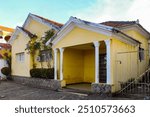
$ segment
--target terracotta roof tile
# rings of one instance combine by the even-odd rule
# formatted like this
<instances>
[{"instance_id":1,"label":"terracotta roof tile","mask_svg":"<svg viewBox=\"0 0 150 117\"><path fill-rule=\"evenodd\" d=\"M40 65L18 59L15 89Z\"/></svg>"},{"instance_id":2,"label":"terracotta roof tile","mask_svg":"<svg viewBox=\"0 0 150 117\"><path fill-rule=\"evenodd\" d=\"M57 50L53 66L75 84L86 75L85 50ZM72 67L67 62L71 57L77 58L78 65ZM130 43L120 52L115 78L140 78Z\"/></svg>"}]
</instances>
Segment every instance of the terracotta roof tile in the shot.
<instances>
[{"instance_id":1,"label":"terracotta roof tile","mask_svg":"<svg viewBox=\"0 0 150 117\"><path fill-rule=\"evenodd\" d=\"M37 15L33 14L31 14L37 17L41 18L41 19L51 23L61 28L63 25L64 24L60 23L47 19Z\"/></svg>"},{"instance_id":2,"label":"terracotta roof tile","mask_svg":"<svg viewBox=\"0 0 150 117\"><path fill-rule=\"evenodd\" d=\"M23 31L31 38L33 38L33 36L36 36L30 32L22 27L17 27L19 28Z\"/></svg>"},{"instance_id":3,"label":"terracotta roof tile","mask_svg":"<svg viewBox=\"0 0 150 117\"><path fill-rule=\"evenodd\" d=\"M11 49L11 45L9 44L4 43L0 43L0 47L4 49Z\"/></svg>"},{"instance_id":4,"label":"terracotta roof tile","mask_svg":"<svg viewBox=\"0 0 150 117\"><path fill-rule=\"evenodd\" d=\"M108 21L106 22L102 22L101 24L113 27L116 27L117 28L126 26L136 24L136 21Z\"/></svg>"}]
</instances>

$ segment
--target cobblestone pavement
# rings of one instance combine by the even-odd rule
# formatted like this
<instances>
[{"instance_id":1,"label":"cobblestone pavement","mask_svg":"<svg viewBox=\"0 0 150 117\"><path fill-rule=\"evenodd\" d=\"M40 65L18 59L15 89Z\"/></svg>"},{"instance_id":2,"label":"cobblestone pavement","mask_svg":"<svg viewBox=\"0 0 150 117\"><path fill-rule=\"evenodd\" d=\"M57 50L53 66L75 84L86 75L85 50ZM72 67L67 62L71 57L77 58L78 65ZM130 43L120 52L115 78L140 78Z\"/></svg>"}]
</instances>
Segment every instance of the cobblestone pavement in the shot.
<instances>
[{"instance_id":1,"label":"cobblestone pavement","mask_svg":"<svg viewBox=\"0 0 150 117\"><path fill-rule=\"evenodd\" d=\"M85 93L82 92L82 93L73 92L65 90L59 91L55 91L47 89L42 89L30 87L20 84L16 84L15 82L11 81L1 81L0 84L0 100L101 100L106 99L104 100L116 99L120 99L125 100L129 98L110 97L101 97L100 95Z\"/></svg>"}]
</instances>

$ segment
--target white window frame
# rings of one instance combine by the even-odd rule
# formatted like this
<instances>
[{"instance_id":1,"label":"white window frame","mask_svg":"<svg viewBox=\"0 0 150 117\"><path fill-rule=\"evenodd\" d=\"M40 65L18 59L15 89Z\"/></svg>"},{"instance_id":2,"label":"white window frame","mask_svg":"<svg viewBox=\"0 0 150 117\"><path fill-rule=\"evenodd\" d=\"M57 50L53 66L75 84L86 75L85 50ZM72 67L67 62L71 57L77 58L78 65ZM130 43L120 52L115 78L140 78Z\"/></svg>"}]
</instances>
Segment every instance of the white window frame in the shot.
<instances>
[{"instance_id":1,"label":"white window frame","mask_svg":"<svg viewBox=\"0 0 150 117\"><path fill-rule=\"evenodd\" d=\"M25 53L23 52L19 53L17 53L16 56L16 61L19 62L24 62L25 60Z\"/></svg>"}]
</instances>

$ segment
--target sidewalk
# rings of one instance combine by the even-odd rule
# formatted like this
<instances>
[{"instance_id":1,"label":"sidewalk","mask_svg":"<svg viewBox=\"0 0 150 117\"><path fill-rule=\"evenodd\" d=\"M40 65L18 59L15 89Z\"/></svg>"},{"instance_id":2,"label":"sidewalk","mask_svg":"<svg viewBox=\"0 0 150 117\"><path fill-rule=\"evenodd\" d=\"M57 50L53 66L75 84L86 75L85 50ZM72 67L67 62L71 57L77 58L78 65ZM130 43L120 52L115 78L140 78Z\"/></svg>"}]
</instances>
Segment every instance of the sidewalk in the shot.
<instances>
[{"instance_id":1,"label":"sidewalk","mask_svg":"<svg viewBox=\"0 0 150 117\"><path fill-rule=\"evenodd\" d=\"M16 82L10 81L1 81L0 86L0 100L112 100L110 99L117 100L119 99L124 100L129 99L129 98L111 97L101 97L100 95L96 94L90 94L81 92L75 92L64 90L58 91L54 91L47 89L40 89L26 86L24 85L14 83Z\"/></svg>"}]
</instances>

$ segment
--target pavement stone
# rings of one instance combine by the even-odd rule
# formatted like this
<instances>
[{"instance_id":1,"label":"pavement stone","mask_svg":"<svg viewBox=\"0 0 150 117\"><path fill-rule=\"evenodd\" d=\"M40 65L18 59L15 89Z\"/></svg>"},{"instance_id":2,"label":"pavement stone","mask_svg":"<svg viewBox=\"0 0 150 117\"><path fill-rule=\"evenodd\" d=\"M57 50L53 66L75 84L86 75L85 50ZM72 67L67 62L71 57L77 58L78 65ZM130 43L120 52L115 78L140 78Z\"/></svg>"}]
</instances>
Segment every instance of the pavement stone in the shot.
<instances>
[{"instance_id":1,"label":"pavement stone","mask_svg":"<svg viewBox=\"0 0 150 117\"><path fill-rule=\"evenodd\" d=\"M0 100L121 100L128 100L131 98L115 97L110 97L100 96L99 94L87 93L80 93L72 92L65 90L60 91L56 91L48 89L44 89L36 88L28 86L21 84L16 83L13 81L1 81L0 86Z\"/></svg>"}]
</instances>

